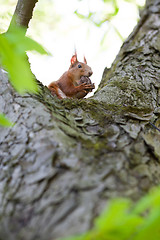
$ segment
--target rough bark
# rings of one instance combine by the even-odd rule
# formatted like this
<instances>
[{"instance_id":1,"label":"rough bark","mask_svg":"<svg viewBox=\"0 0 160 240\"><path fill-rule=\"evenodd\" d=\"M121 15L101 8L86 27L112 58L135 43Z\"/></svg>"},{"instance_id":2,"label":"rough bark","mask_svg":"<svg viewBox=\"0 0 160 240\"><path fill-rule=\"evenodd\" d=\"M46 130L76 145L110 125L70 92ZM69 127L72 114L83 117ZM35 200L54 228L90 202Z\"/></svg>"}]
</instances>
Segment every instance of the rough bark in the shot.
<instances>
[{"instance_id":1,"label":"rough bark","mask_svg":"<svg viewBox=\"0 0 160 240\"><path fill-rule=\"evenodd\" d=\"M160 58L160 1L148 1L137 26L122 47L111 68L104 71L103 78L98 90L92 98L80 100L59 100L51 96L47 88L39 84L41 88L41 94L32 96L28 94L21 96L15 92L8 82L8 78L4 72L0 72L1 87L0 92L0 112L4 112L10 119L16 123L13 128L0 128L0 227L0 239L17 240L21 239L26 240L52 240L56 238L86 231L93 225L93 221L110 199L116 196L126 196L132 199L136 200L153 186L160 183L160 150L159 145L160 133L150 125L149 121L159 126L160 104L159 96L160 84L160 70L159 66Z\"/></svg>"}]
</instances>

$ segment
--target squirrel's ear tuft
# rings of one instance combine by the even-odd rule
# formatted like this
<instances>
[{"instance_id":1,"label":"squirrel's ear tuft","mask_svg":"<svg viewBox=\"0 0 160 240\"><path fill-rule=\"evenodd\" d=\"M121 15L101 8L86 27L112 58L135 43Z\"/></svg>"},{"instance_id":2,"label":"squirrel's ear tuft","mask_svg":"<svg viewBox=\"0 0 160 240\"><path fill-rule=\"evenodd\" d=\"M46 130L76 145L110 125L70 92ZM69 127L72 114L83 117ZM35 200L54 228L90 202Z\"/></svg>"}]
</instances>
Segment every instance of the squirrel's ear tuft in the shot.
<instances>
[{"instance_id":1,"label":"squirrel's ear tuft","mask_svg":"<svg viewBox=\"0 0 160 240\"><path fill-rule=\"evenodd\" d=\"M87 64L87 61L84 55L84 63Z\"/></svg>"},{"instance_id":2,"label":"squirrel's ear tuft","mask_svg":"<svg viewBox=\"0 0 160 240\"><path fill-rule=\"evenodd\" d=\"M79 60L77 60L77 55L75 55L77 54L73 55L71 59L71 63L72 65Z\"/></svg>"}]
</instances>

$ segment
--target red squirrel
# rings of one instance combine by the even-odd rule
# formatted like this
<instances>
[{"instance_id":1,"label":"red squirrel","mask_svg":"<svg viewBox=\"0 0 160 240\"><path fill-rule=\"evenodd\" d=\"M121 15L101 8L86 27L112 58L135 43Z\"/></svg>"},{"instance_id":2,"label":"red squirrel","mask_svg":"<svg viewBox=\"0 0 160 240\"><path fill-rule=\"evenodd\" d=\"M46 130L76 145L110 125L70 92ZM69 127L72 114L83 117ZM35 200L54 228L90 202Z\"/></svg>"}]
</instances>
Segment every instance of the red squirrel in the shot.
<instances>
[{"instance_id":1,"label":"red squirrel","mask_svg":"<svg viewBox=\"0 0 160 240\"><path fill-rule=\"evenodd\" d=\"M52 94L52 95L56 95L59 99L68 98L81 98L85 97L88 93L88 92L92 91L95 87L94 85L89 78L93 73L92 70L87 64L86 58L84 56L84 63L78 61L77 58L77 53L75 52L71 59L71 64L69 68L58 80L51 83L50 83L48 87Z\"/></svg>"}]
</instances>

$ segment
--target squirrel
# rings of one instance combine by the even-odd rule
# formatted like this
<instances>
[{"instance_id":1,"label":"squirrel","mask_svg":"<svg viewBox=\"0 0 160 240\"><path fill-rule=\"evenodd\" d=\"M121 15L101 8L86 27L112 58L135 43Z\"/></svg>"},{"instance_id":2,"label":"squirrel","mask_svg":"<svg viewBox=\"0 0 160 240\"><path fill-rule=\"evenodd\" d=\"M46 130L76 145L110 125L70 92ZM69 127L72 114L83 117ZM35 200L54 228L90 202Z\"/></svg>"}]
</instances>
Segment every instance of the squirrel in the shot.
<instances>
[{"instance_id":1,"label":"squirrel","mask_svg":"<svg viewBox=\"0 0 160 240\"><path fill-rule=\"evenodd\" d=\"M84 97L95 88L95 87L94 83L92 83L89 77L93 74L92 70L87 64L86 58L84 56L84 63L78 61L77 58L77 53L75 52L71 59L71 64L68 70L56 81L50 83L48 87L51 92L51 94L55 96L56 95L59 99L68 98L82 98Z\"/></svg>"}]
</instances>

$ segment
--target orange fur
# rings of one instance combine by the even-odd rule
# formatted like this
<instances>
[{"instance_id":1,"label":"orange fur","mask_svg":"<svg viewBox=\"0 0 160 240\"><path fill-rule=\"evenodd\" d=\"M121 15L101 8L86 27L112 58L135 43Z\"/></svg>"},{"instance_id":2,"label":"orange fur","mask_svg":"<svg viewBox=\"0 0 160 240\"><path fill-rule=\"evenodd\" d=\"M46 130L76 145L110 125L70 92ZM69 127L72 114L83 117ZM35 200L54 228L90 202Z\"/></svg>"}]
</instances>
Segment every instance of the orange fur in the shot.
<instances>
[{"instance_id":1,"label":"orange fur","mask_svg":"<svg viewBox=\"0 0 160 240\"><path fill-rule=\"evenodd\" d=\"M80 79L83 76L89 77L93 74L92 70L87 64L86 58L84 56L84 63L78 61L77 59L77 55L76 53L72 56L71 60L71 64L69 68L58 80L51 83L50 83L48 87L52 94L52 95L56 95L59 99L66 98L71 98L73 97L82 98L87 95L88 91L85 91L89 89L91 90L95 87L93 87L93 84L83 83L79 85Z\"/></svg>"}]
</instances>

